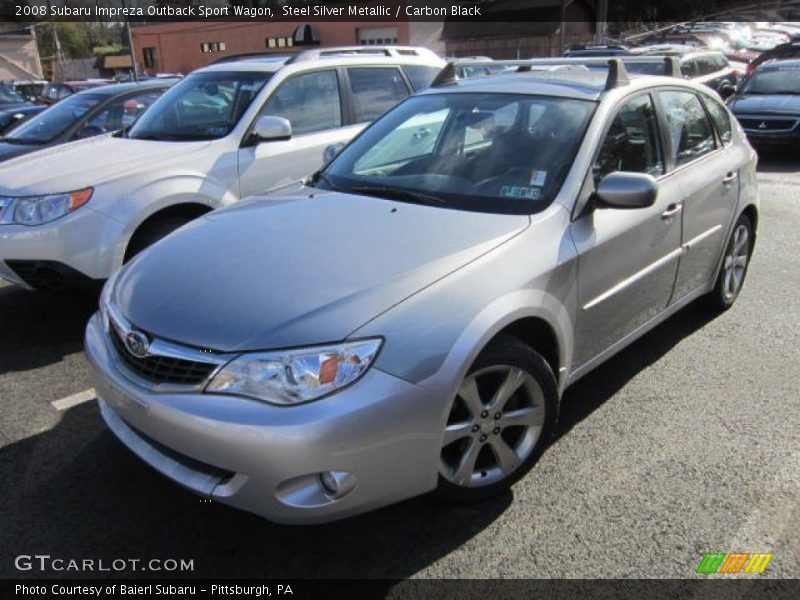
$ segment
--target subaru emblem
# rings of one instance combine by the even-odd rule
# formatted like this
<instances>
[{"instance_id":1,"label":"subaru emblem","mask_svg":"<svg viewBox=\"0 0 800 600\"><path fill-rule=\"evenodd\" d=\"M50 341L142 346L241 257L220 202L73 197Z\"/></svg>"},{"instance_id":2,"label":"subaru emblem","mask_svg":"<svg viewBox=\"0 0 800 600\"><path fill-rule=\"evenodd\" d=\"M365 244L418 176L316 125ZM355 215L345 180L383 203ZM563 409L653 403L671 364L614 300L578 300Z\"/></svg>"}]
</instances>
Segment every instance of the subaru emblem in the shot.
<instances>
[{"instance_id":1,"label":"subaru emblem","mask_svg":"<svg viewBox=\"0 0 800 600\"><path fill-rule=\"evenodd\" d=\"M139 358L143 358L147 357L150 341L146 335L138 331L129 331L125 337L125 345L128 351L135 357Z\"/></svg>"}]
</instances>

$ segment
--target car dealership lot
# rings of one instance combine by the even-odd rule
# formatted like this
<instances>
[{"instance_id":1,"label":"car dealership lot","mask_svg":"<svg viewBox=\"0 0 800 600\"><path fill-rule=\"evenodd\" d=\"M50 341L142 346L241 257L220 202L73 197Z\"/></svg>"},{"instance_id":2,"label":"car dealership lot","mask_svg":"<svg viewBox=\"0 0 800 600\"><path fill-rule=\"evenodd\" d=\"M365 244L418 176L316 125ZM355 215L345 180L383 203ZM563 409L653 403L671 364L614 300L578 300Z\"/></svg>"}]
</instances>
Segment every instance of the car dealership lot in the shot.
<instances>
[{"instance_id":1,"label":"car dealership lot","mask_svg":"<svg viewBox=\"0 0 800 600\"><path fill-rule=\"evenodd\" d=\"M565 396L558 438L531 473L505 496L471 506L447 506L425 497L339 523L310 527L282 527L220 505L205 503L161 477L126 450L106 429L87 391L92 385L81 347L83 326L93 309L92 301L30 293L0 284L0 483L4 504L0 525L0 573L3 577L81 575L76 573L16 571L13 558L21 554L46 554L66 558L194 558L195 576L327 577L691 577L705 552L774 552L765 576L800 577L800 425L797 332L800 327L800 259L795 251L800 224L800 165L767 156L760 166L762 207L757 248L741 298L731 310L719 317L693 306L675 316L577 384Z\"/></svg>"}]
</instances>

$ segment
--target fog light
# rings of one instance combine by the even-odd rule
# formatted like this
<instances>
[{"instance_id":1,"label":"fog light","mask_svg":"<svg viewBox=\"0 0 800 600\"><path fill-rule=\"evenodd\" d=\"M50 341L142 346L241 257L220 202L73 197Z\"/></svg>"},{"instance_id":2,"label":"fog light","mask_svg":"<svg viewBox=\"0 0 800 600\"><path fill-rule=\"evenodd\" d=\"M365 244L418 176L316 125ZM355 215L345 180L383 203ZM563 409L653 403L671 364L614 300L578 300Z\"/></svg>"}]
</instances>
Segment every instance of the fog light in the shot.
<instances>
[{"instance_id":1,"label":"fog light","mask_svg":"<svg viewBox=\"0 0 800 600\"><path fill-rule=\"evenodd\" d=\"M332 472L321 472L320 475L320 481L323 488L327 493L334 496L338 495L340 488L339 483L336 478Z\"/></svg>"},{"instance_id":2,"label":"fog light","mask_svg":"<svg viewBox=\"0 0 800 600\"><path fill-rule=\"evenodd\" d=\"M355 485L355 477L349 473L338 471L327 471L319 473L319 478L320 484L325 494L334 499L340 498L350 492Z\"/></svg>"}]
</instances>

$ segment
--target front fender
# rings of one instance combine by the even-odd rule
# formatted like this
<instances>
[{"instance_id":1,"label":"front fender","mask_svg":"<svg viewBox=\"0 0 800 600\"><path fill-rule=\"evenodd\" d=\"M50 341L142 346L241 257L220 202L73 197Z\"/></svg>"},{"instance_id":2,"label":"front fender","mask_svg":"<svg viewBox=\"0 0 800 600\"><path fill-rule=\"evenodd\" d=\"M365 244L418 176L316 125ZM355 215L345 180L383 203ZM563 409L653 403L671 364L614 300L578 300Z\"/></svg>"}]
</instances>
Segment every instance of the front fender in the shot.
<instances>
[{"instance_id":1,"label":"front fender","mask_svg":"<svg viewBox=\"0 0 800 600\"><path fill-rule=\"evenodd\" d=\"M102 194L119 194L119 201L110 203L99 211L119 225L108 227L100 243L104 247L113 249L107 258L111 264L101 266L100 271L111 273L122 264L124 255L131 238L140 225L154 214L168 207L183 204L200 204L212 209L231 204L239 198L224 182L196 175L183 175L178 177L164 177L154 180L129 192L122 191L122 186L114 186L108 190L97 190Z\"/></svg>"}]
</instances>

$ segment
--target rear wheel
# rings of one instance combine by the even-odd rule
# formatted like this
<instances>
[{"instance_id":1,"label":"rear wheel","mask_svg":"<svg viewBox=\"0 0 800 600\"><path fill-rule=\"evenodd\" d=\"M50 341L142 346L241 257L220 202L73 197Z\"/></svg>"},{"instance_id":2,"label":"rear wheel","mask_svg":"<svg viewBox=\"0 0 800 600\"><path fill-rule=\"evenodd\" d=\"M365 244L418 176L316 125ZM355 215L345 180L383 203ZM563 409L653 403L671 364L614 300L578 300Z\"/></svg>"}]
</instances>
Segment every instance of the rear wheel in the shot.
<instances>
[{"instance_id":1,"label":"rear wheel","mask_svg":"<svg viewBox=\"0 0 800 600\"><path fill-rule=\"evenodd\" d=\"M749 264L754 238L752 224L748 216L743 214L738 219L734 227L724 253L723 262L714 288L708 297L709 304L716 309L725 310L731 307L736 300L742 288Z\"/></svg>"},{"instance_id":2,"label":"rear wheel","mask_svg":"<svg viewBox=\"0 0 800 600\"><path fill-rule=\"evenodd\" d=\"M440 458L438 494L450 500L461 501L477 500L505 490L529 471L540 455L555 426L558 399L555 378L548 364L539 354L515 338L503 335L493 341L480 355L462 382L450 409L444 432Z\"/></svg>"}]
</instances>

